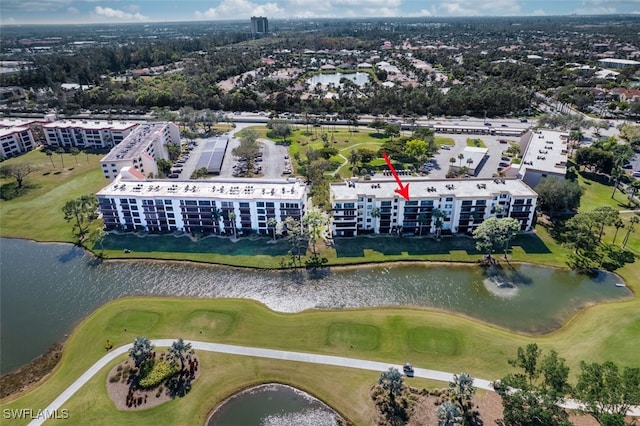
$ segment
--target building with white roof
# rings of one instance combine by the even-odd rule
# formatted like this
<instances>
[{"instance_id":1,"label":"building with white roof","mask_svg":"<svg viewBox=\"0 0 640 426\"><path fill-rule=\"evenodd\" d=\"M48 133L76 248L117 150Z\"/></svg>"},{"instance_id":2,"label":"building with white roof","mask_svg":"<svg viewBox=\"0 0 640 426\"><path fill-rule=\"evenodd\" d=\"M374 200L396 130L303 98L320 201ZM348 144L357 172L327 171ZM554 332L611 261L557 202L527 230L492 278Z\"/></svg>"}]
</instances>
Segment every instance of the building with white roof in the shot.
<instances>
[{"instance_id":1,"label":"building with white roof","mask_svg":"<svg viewBox=\"0 0 640 426\"><path fill-rule=\"evenodd\" d=\"M542 178L547 177L553 177L564 178L566 174L568 151L568 147L569 133L547 130L528 131L523 135L520 142L520 149L523 154L518 176L530 187L535 188Z\"/></svg>"},{"instance_id":2,"label":"building with white roof","mask_svg":"<svg viewBox=\"0 0 640 426\"><path fill-rule=\"evenodd\" d=\"M16 126L4 128L0 127L0 159L7 159L35 149L35 141L30 127L26 126Z\"/></svg>"},{"instance_id":3,"label":"building with white roof","mask_svg":"<svg viewBox=\"0 0 640 426\"><path fill-rule=\"evenodd\" d=\"M437 180L404 178L402 183L409 184L409 202L395 192L398 186L395 180L353 180L329 186L332 209L331 229L334 236L351 236L370 233L385 234L398 232L423 235L434 234L438 228L444 233L470 233L483 221L489 217L512 217L521 222L521 231L528 231L532 229L537 199L537 193L519 179L451 179ZM438 219L438 214L433 212L437 210L442 214L442 218Z\"/></svg>"},{"instance_id":4,"label":"building with white roof","mask_svg":"<svg viewBox=\"0 0 640 426\"><path fill-rule=\"evenodd\" d=\"M602 67L607 68L622 69L620 68L632 67L636 68L640 66L640 62L638 61L625 59L607 58L599 59L599 62Z\"/></svg>"},{"instance_id":5,"label":"building with white roof","mask_svg":"<svg viewBox=\"0 0 640 426\"><path fill-rule=\"evenodd\" d=\"M110 180L115 179L123 167L131 167L139 171L145 176L150 175L157 176L158 170L156 160L161 159L169 160L167 144L172 143L180 145L180 133L178 127L173 123L163 122L141 124L131 132L100 161L104 176Z\"/></svg>"},{"instance_id":6,"label":"building with white roof","mask_svg":"<svg viewBox=\"0 0 640 426\"><path fill-rule=\"evenodd\" d=\"M107 230L145 230L149 232L166 232L181 231L194 234L218 234L239 235L254 232L269 235L275 230L266 223L271 217L282 223L288 216L300 221L306 212L307 188L305 183L294 178L273 180L237 179L191 180L180 181L147 179L137 170L129 167L123 169L114 181L97 193L99 208Z\"/></svg>"},{"instance_id":7,"label":"building with white roof","mask_svg":"<svg viewBox=\"0 0 640 426\"><path fill-rule=\"evenodd\" d=\"M61 120L44 124L43 129L47 144L51 146L70 147L76 147L82 149L99 149L110 148L118 144L134 129L140 124L139 122L127 121L83 120Z\"/></svg>"}]
</instances>

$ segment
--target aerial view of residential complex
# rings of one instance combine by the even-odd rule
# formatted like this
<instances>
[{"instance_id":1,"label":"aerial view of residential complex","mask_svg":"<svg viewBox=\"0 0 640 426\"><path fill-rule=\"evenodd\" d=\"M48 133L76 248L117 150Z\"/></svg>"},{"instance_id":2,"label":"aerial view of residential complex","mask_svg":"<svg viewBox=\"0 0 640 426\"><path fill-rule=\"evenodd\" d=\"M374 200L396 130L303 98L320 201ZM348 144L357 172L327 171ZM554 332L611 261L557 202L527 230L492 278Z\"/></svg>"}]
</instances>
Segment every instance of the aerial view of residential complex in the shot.
<instances>
[{"instance_id":1,"label":"aerial view of residential complex","mask_svg":"<svg viewBox=\"0 0 640 426\"><path fill-rule=\"evenodd\" d=\"M0 6L0 424L282 425L634 425L640 415L640 166L640 3L633 1L452 1L295 1L148 2L8 1Z\"/></svg>"}]
</instances>

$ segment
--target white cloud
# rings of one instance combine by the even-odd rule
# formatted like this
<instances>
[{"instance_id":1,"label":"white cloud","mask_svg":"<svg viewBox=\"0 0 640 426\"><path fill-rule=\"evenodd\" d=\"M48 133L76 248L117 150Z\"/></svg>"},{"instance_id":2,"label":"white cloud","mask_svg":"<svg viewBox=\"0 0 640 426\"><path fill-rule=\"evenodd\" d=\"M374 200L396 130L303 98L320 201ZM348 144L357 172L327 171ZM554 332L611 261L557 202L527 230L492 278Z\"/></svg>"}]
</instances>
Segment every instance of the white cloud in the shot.
<instances>
[{"instance_id":1,"label":"white cloud","mask_svg":"<svg viewBox=\"0 0 640 426\"><path fill-rule=\"evenodd\" d=\"M521 15L521 9L518 0L495 0L487 2L480 2L476 0L456 0L454 1L443 1L436 8L439 14L457 16L475 16L482 15L505 16Z\"/></svg>"},{"instance_id":2,"label":"white cloud","mask_svg":"<svg viewBox=\"0 0 640 426\"><path fill-rule=\"evenodd\" d=\"M76 15L80 13L80 12L77 8L73 7L68 7L67 9L67 13L74 15Z\"/></svg>"},{"instance_id":3,"label":"white cloud","mask_svg":"<svg viewBox=\"0 0 640 426\"><path fill-rule=\"evenodd\" d=\"M259 4L246 0L223 0L217 7L211 8L203 12L195 11L195 17L199 19L237 19L243 16L255 16L278 17L286 15L284 10L279 7L277 3L271 3Z\"/></svg>"},{"instance_id":4,"label":"white cloud","mask_svg":"<svg viewBox=\"0 0 640 426\"><path fill-rule=\"evenodd\" d=\"M114 9L107 7L96 6L94 10L95 15L101 18L116 19L123 21L146 21L150 20L150 18L139 13L130 13L123 10Z\"/></svg>"},{"instance_id":5,"label":"white cloud","mask_svg":"<svg viewBox=\"0 0 640 426\"><path fill-rule=\"evenodd\" d=\"M534 16L545 16L547 15L545 11L541 9L537 9L530 13Z\"/></svg>"},{"instance_id":6,"label":"white cloud","mask_svg":"<svg viewBox=\"0 0 640 426\"><path fill-rule=\"evenodd\" d=\"M72 3L72 0L2 0L2 9L3 13L16 11L23 12L36 12L51 11L49 12L57 11Z\"/></svg>"}]
</instances>

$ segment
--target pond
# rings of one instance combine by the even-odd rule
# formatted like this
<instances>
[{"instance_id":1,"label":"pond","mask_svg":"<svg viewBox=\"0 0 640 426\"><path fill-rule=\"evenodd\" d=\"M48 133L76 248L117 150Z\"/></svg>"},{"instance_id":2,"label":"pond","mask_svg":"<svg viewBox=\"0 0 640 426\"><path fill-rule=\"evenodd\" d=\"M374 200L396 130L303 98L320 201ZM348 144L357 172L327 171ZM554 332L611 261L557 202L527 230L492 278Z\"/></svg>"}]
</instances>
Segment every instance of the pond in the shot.
<instances>
[{"instance_id":1,"label":"pond","mask_svg":"<svg viewBox=\"0 0 640 426\"><path fill-rule=\"evenodd\" d=\"M125 296L145 295L208 298L245 298L260 301L276 311L295 312L316 308L342 309L363 307L402 306L443 309L513 330L534 333L550 331L560 326L580 308L597 302L632 297L632 292L628 288L615 286L621 279L614 274L601 273L591 278L568 271L531 265L515 265L504 270L487 271L477 265L429 265L422 263L333 269L321 278L300 280L298 275L290 272L241 269L186 263L142 261L113 261L101 263L79 248L66 244L36 243L28 240L0 239L0 281L1 287L0 310L0 372L4 374L25 364L45 351L53 343L62 341L82 319L104 303Z\"/></svg>"},{"instance_id":2,"label":"pond","mask_svg":"<svg viewBox=\"0 0 640 426\"><path fill-rule=\"evenodd\" d=\"M337 73L319 73L306 80L306 81L312 88L318 84L325 86L330 85L337 87L342 85L341 80L343 78L349 79L357 85L361 87L371 80L368 73L359 72L351 73Z\"/></svg>"},{"instance_id":3,"label":"pond","mask_svg":"<svg viewBox=\"0 0 640 426\"><path fill-rule=\"evenodd\" d=\"M234 395L217 408L207 422L207 426L235 426L239 425L248 426L338 426L337 414L328 406L306 393L292 387L278 384L268 384L252 388Z\"/></svg>"}]
</instances>

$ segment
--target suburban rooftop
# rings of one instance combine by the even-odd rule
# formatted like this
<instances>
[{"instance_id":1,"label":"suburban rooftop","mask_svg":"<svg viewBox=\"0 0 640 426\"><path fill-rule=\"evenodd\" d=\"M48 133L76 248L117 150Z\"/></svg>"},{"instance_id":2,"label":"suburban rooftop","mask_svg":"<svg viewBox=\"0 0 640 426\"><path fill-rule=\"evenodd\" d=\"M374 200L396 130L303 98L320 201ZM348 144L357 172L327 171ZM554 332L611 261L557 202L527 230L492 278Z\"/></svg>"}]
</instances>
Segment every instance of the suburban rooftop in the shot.
<instances>
[{"instance_id":1,"label":"suburban rooftop","mask_svg":"<svg viewBox=\"0 0 640 426\"><path fill-rule=\"evenodd\" d=\"M519 179L498 178L492 179L475 179L471 178L461 179L445 179L435 180L420 178L402 177L403 184L409 184L409 194L411 199L436 198L447 196L454 196L458 198L488 198L501 193L509 192L512 196L521 197L537 197L536 193L527 185ZM334 201L351 201L360 196L369 196L389 199L400 196L394 190L399 188L397 182L392 179L374 179L370 180L353 180L331 185L331 190Z\"/></svg>"},{"instance_id":2,"label":"suburban rooftop","mask_svg":"<svg viewBox=\"0 0 640 426\"><path fill-rule=\"evenodd\" d=\"M306 195L306 186L303 182L293 178L272 180L232 179L198 180L140 180L133 178L127 178L121 175L127 175L124 170L113 182L98 192L97 196L108 197L149 196L149 198L174 198L178 197L182 199L209 199L213 198L251 200L293 200L298 201Z\"/></svg>"}]
</instances>

